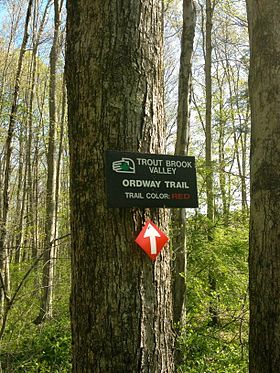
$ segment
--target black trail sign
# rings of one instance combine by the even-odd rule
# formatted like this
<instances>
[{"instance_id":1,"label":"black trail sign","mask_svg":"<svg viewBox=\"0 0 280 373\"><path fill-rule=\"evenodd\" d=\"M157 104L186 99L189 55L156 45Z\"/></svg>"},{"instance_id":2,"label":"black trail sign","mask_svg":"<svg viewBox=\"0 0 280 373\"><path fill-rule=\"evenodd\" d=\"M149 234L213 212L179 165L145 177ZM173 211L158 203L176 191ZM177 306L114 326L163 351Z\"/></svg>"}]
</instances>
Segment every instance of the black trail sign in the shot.
<instances>
[{"instance_id":1,"label":"black trail sign","mask_svg":"<svg viewBox=\"0 0 280 373\"><path fill-rule=\"evenodd\" d=\"M108 150L106 153L106 180L108 203L108 207L155 207L194 208L198 207L197 188L195 161L194 157L188 156L175 156L137 153L114 151Z\"/></svg>"}]
</instances>

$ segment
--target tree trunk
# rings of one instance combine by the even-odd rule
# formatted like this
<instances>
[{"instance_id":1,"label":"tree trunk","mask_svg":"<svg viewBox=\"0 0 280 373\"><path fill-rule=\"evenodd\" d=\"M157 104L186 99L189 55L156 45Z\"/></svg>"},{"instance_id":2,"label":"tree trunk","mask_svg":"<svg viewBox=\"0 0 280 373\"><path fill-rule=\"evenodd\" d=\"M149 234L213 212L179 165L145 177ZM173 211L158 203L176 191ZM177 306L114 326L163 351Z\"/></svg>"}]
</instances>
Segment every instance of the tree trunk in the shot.
<instances>
[{"instance_id":1,"label":"tree trunk","mask_svg":"<svg viewBox=\"0 0 280 373\"><path fill-rule=\"evenodd\" d=\"M24 147L23 140L25 137L23 133L23 128L20 129L19 150L18 163L19 161L18 174L17 192L16 203L17 219L15 239L14 261L16 264L20 264L21 254L21 243L22 239L23 223L25 207L25 201L26 179L26 173L24 170Z\"/></svg>"},{"instance_id":2,"label":"tree trunk","mask_svg":"<svg viewBox=\"0 0 280 373\"><path fill-rule=\"evenodd\" d=\"M183 0L183 27L181 39L181 50L179 80L178 102L177 119L177 134L175 148L175 155L187 155L189 143L189 120L190 114L189 109L191 85L192 56L193 52L193 45L195 33L196 17L196 9L193 0ZM171 223L172 229L172 246L173 258L172 281L173 311L173 322L179 337L180 331L179 324L184 322L184 318L186 298L186 280L185 276L187 269L186 234L186 209L172 209L172 219ZM182 363L183 357L180 349L176 349L175 354L175 363L177 367Z\"/></svg>"},{"instance_id":3,"label":"tree trunk","mask_svg":"<svg viewBox=\"0 0 280 373\"><path fill-rule=\"evenodd\" d=\"M193 46L195 32L196 16L196 9L193 1L187 0L183 0L183 27L181 43L181 55L180 62L179 85L177 121L177 133L175 151L175 155L187 155L189 142L189 109L191 82L191 73ZM182 275L186 269L186 218L185 209L174 209L172 212L172 246L174 258L174 263L172 279L173 284L172 295L173 293L174 324L180 322L182 317L182 312L184 307L186 286L185 285L185 279Z\"/></svg>"},{"instance_id":4,"label":"tree trunk","mask_svg":"<svg viewBox=\"0 0 280 373\"><path fill-rule=\"evenodd\" d=\"M173 372L173 346L170 253L166 246L155 264L134 244L134 240L141 229L145 219L149 216L164 230L167 226L167 217L163 210L111 209L106 207L104 164L104 151L108 149L135 151L150 153L161 152L164 145L162 35L162 0L147 1L143 0L86 0L79 2L68 0L66 71L69 111L70 168L72 255L72 282L71 311L73 342L73 372L158 372Z\"/></svg>"},{"instance_id":5,"label":"tree trunk","mask_svg":"<svg viewBox=\"0 0 280 373\"><path fill-rule=\"evenodd\" d=\"M175 148L175 155L187 155L189 142L189 108L191 84L191 72L192 62L193 44L195 32L196 16L196 10L194 2L190 0L183 0L183 27L181 39L181 50L179 80L178 102L177 119L177 134ZM173 320L175 327L179 326L179 322L183 322L185 304L186 290L186 281L185 277L187 261L186 260L187 255L186 250L186 209L172 209L172 249L174 261L173 260L172 283L173 307ZM182 357L178 350L175 356L177 366L181 361Z\"/></svg>"},{"instance_id":6,"label":"tree trunk","mask_svg":"<svg viewBox=\"0 0 280 373\"><path fill-rule=\"evenodd\" d=\"M33 122L34 115L33 108L34 106L36 82L38 50L48 13L51 0L47 1L40 23L38 26L38 30L33 40L32 57L32 70L30 80L30 91L28 115L28 135L26 156L27 174L27 183L26 187L27 201L26 226L28 227L27 241L30 248L28 255L32 257L33 260L36 260L37 256L36 237L36 221L35 216L37 212L36 205L37 203L34 198L34 190L35 180L33 180L32 169L33 158L32 155L32 149L34 141L34 135L35 125ZM35 27L39 10L35 5L33 19L34 29Z\"/></svg>"},{"instance_id":7,"label":"tree trunk","mask_svg":"<svg viewBox=\"0 0 280 373\"><path fill-rule=\"evenodd\" d=\"M7 137L5 143L5 164L3 186L3 191L2 196L3 198L1 215L0 216L0 272L4 269L5 265L5 261L7 261L6 265L8 265L8 252L5 246L6 232L6 228L8 216L9 206L9 191L11 171L12 142L14 135L15 126L16 120L16 116L18 108L18 98L20 87L20 79L21 75L24 56L29 36L28 31L29 23L31 15L31 11L33 3L33 0L29 0L25 21L24 34L20 50L16 73L14 90L13 95L13 100L10 114L9 119L9 123ZM1 304L3 299L3 293L0 289L0 302Z\"/></svg>"},{"instance_id":8,"label":"tree trunk","mask_svg":"<svg viewBox=\"0 0 280 373\"><path fill-rule=\"evenodd\" d=\"M206 187L207 207L208 229L208 240L210 244L213 239L214 206L213 179L212 150L212 48L212 38L213 16L215 1L210 0L206 0L206 17L205 40L205 75L206 97L205 131L205 155L206 177ZM209 307L209 311L212 325L218 325L218 314L216 302L216 279L215 274L212 268L209 268L209 283L210 297L211 299Z\"/></svg>"},{"instance_id":9,"label":"tree trunk","mask_svg":"<svg viewBox=\"0 0 280 373\"><path fill-rule=\"evenodd\" d=\"M40 323L45 319L52 318L53 312L53 292L54 270L54 252L55 230L56 232L55 223L56 208L55 195L55 178L56 174L55 165L55 133L57 112L56 95L56 75L57 63L59 52L59 42L60 14L60 4L59 0L54 0L54 34L53 43L50 54L50 73L49 96L49 128L48 141L47 164L48 173L47 178L46 203L46 209L45 232L44 245L43 268L42 285L43 293L41 299L40 311L38 316L35 321L36 325Z\"/></svg>"},{"instance_id":10,"label":"tree trunk","mask_svg":"<svg viewBox=\"0 0 280 373\"><path fill-rule=\"evenodd\" d=\"M225 166L226 168L225 153L225 137L226 119L224 113L224 91L223 87L224 81L224 73L221 78L217 69L216 78L218 83L219 99L219 112L218 135L218 149L219 171L218 169L219 182L222 204L222 217L225 225L228 225L229 219L230 199L228 195L226 186L227 184Z\"/></svg>"},{"instance_id":11,"label":"tree trunk","mask_svg":"<svg viewBox=\"0 0 280 373\"><path fill-rule=\"evenodd\" d=\"M279 73L280 65L279 53L280 47L279 27L280 17L280 2L269 0L261 1L247 0L251 57L249 84L252 126L251 161L251 209L250 232L249 275L250 309L250 333L249 337L250 357L250 373L265 373L278 372L280 365L280 257L279 253L280 231L279 221L280 217L280 125L280 77Z\"/></svg>"},{"instance_id":12,"label":"tree trunk","mask_svg":"<svg viewBox=\"0 0 280 373\"><path fill-rule=\"evenodd\" d=\"M213 9L211 4L211 0L206 0L206 19L205 42L205 76L206 98L205 130L205 153L206 175L206 183L207 205L207 216L210 222L212 222L214 218L214 207L213 184L213 179L212 156L212 78L211 74L212 70L212 27Z\"/></svg>"}]
</instances>

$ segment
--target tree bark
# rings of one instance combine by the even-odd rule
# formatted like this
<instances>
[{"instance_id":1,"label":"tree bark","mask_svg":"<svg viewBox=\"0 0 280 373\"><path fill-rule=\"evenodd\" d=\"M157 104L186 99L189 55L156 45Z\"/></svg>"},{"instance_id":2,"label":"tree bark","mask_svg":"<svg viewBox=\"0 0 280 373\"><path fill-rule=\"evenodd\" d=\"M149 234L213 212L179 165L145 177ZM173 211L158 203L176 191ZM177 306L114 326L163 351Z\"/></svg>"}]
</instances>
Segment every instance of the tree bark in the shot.
<instances>
[{"instance_id":1,"label":"tree bark","mask_svg":"<svg viewBox=\"0 0 280 373\"><path fill-rule=\"evenodd\" d=\"M251 205L250 236L249 271L250 314L250 333L249 337L250 357L250 373L265 373L278 372L280 364L280 257L279 253L280 237L280 182L280 140L280 77L279 73L280 65L279 53L280 49L280 35L279 31L280 13L280 2L269 0L256 1L247 0L251 56L249 82L252 127L251 134L252 138L251 147Z\"/></svg>"},{"instance_id":2,"label":"tree bark","mask_svg":"<svg viewBox=\"0 0 280 373\"><path fill-rule=\"evenodd\" d=\"M205 153L206 175L206 183L207 205L207 216L210 222L212 222L214 218L214 207L213 184L213 179L212 156L212 74L212 38L213 16L213 8L210 0L206 0L206 18L205 41L205 76L206 98L205 130Z\"/></svg>"},{"instance_id":3,"label":"tree bark","mask_svg":"<svg viewBox=\"0 0 280 373\"><path fill-rule=\"evenodd\" d=\"M205 124L205 156L206 178L206 193L207 207L208 229L208 240L210 244L213 239L214 206L213 177L212 152L212 49L213 51L212 42L213 14L215 5L215 1L210 0L206 0L206 15L205 38L205 79L206 101ZM209 268L209 281L210 299L209 310L211 321L211 325L218 325L218 314L216 302L216 279L215 274L212 268Z\"/></svg>"},{"instance_id":4,"label":"tree bark","mask_svg":"<svg viewBox=\"0 0 280 373\"><path fill-rule=\"evenodd\" d=\"M190 137L189 130L190 124L189 122L190 112L189 108L190 100L192 64L193 45L195 33L196 17L196 8L193 0L183 0L183 27L181 39L181 49L179 79L178 99L177 120L177 129L175 151L176 155L188 155L189 137ZM187 266L186 231L186 209L173 209L171 222L172 232L172 247L173 257L172 280L173 312L173 322L179 336L184 319L186 300L186 276ZM175 354L175 363L177 367L182 363L183 357L180 349L176 349Z\"/></svg>"},{"instance_id":5,"label":"tree bark","mask_svg":"<svg viewBox=\"0 0 280 373\"><path fill-rule=\"evenodd\" d=\"M191 82L191 74L193 47L196 21L196 10L194 2L190 0L183 0L183 27L181 41L181 50L179 80L178 105L177 116L177 134L175 148L175 155L187 155L189 142L189 109ZM172 248L174 257L172 279L173 309L173 319L175 324L181 323L184 308L186 291L185 277L183 275L186 271L186 214L185 209L173 209L172 214Z\"/></svg>"},{"instance_id":6,"label":"tree bark","mask_svg":"<svg viewBox=\"0 0 280 373\"><path fill-rule=\"evenodd\" d=\"M162 0L102 0L77 2L68 0L66 71L69 111L69 121L71 200L72 266L71 314L73 339L73 372L173 372L173 347L170 255L167 246L154 264L135 244L134 240L141 229L145 218L149 216L164 230L168 224L164 210L110 209L106 207L104 163L104 151L108 149L138 151L149 153L161 152L164 147L162 32Z\"/></svg>"},{"instance_id":7,"label":"tree bark","mask_svg":"<svg viewBox=\"0 0 280 373\"><path fill-rule=\"evenodd\" d=\"M55 134L57 118L56 88L56 78L57 62L59 54L59 43L60 21L60 16L61 8L60 3L64 1L54 0L54 35L53 42L50 54L50 72L49 95L49 128L48 141L47 164L47 179L46 202L46 210L45 231L43 265L42 288L43 291L41 299L40 311L38 316L35 321L36 325L40 323L45 319L52 318L53 312L53 293L54 271L54 245L56 228L55 227L56 205L55 196L56 198L55 189L56 183L55 178L56 174L55 163L56 150L55 139Z\"/></svg>"}]
</instances>

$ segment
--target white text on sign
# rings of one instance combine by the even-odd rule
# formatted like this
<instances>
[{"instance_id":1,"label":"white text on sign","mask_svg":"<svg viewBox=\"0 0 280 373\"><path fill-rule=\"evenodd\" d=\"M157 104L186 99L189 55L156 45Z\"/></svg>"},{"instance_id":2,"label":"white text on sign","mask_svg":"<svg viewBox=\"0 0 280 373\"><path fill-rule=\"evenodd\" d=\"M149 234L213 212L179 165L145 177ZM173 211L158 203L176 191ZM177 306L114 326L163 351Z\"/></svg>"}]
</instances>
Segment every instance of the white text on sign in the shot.
<instances>
[{"instance_id":1,"label":"white text on sign","mask_svg":"<svg viewBox=\"0 0 280 373\"><path fill-rule=\"evenodd\" d=\"M189 187L186 181L166 181L146 180L134 179L128 180L130 179L124 179L121 184L125 187L136 187L143 188L141 187L154 188L160 188L161 184L167 188L175 188L188 189Z\"/></svg>"},{"instance_id":2,"label":"white text on sign","mask_svg":"<svg viewBox=\"0 0 280 373\"><path fill-rule=\"evenodd\" d=\"M150 173L154 174L158 174L175 175L178 168L192 168L192 161L168 160L149 158L136 158L139 166L148 166Z\"/></svg>"}]
</instances>

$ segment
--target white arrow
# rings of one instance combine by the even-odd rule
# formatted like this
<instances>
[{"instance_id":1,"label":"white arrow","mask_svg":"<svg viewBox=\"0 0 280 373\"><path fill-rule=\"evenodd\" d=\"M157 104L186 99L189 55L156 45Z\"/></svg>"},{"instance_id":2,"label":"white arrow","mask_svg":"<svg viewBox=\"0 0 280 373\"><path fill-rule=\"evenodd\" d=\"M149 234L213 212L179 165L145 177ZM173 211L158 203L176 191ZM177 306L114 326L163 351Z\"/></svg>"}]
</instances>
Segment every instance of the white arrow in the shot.
<instances>
[{"instance_id":1,"label":"white arrow","mask_svg":"<svg viewBox=\"0 0 280 373\"><path fill-rule=\"evenodd\" d=\"M156 237L161 237L158 231L149 223L147 228L145 232L143 237L145 238L149 238L150 240L150 242L151 254L156 254L157 252L157 248Z\"/></svg>"}]
</instances>

